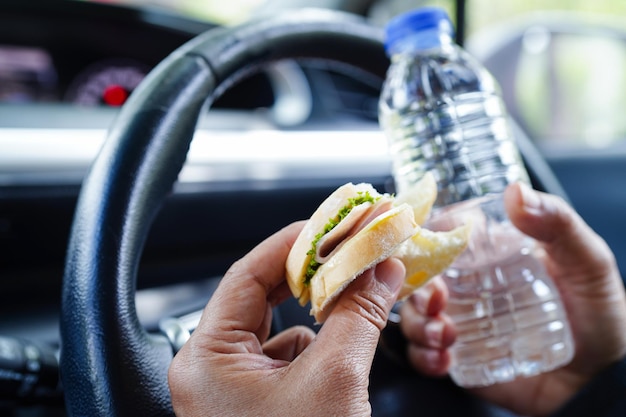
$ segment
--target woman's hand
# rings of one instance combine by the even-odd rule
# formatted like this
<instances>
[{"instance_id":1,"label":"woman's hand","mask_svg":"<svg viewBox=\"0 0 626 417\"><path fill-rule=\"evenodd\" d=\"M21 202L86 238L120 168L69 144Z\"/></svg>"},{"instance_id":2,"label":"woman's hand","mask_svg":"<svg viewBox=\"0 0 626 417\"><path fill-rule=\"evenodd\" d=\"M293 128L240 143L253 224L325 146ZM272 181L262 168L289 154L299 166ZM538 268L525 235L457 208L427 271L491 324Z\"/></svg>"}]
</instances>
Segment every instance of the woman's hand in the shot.
<instances>
[{"instance_id":1,"label":"woman's hand","mask_svg":"<svg viewBox=\"0 0 626 417\"><path fill-rule=\"evenodd\" d=\"M205 310L199 325L189 340L174 359L169 372L169 380L174 410L178 416L230 415L235 416L331 416L360 416L372 414L368 396L369 374L381 329L385 326L389 312L395 301L404 277L404 268L401 262L391 259L366 272L351 284L341 296L335 308L317 335L307 327L290 328L268 340L272 308L291 294L285 281L285 260L293 243L304 223L297 223L284 229L269 238L230 268Z\"/></svg>"}]
</instances>

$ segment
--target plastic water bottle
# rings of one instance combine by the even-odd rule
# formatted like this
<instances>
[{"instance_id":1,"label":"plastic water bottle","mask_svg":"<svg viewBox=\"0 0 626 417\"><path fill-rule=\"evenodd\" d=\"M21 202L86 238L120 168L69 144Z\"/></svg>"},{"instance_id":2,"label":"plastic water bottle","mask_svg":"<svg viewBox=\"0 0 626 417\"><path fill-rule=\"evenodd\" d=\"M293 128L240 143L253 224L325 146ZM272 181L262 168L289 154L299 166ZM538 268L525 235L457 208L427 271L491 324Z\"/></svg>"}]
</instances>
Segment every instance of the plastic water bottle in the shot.
<instances>
[{"instance_id":1,"label":"plastic water bottle","mask_svg":"<svg viewBox=\"0 0 626 417\"><path fill-rule=\"evenodd\" d=\"M453 41L453 26L444 10L437 8L421 8L394 18L386 28L386 49L392 61L380 98L379 121L388 138L397 193L401 193L430 170L436 178L439 193L427 227L436 230L447 230L468 222L473 224L468 248L443 275L450 294L447 312L453 319L458 331L458 338L451 350L453 359L449 375L460 386L484 386L513 380L519 376L529 376L557 368L569 362L574 354L571 332L559 294L537 255L538 249L535 241L519 232L508 220L503 204L502 193L508 184L517 181L528 182L528 177L515 144L497 83L484 67Z\"/></svg>"}]
</instances>

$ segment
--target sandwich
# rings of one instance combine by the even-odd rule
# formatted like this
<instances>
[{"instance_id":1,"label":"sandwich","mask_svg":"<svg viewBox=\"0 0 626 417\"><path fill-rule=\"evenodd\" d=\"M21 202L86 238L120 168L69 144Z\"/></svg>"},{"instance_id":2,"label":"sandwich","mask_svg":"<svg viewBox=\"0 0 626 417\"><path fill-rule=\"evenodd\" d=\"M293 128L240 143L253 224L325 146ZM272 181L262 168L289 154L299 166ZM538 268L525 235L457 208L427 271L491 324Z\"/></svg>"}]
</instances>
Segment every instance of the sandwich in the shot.
<instances>
[{"instance_id":1,"label":"sandwich","mask_svg":"<svg viewBox=\"0 0 626 417\"><path fill-rule=\"evenodd\" d=\"M464 225L450 231L436 232L420 227L426 220L437 195L436 183L432 175L427 174L416 184L397 197L386 193L379 193L371 184L363 183L356 184L348 183L338 188L326 198L308 220L291 249L286 262L286 275L290 290L302 306L311 303L311 313L318 323L323 323L331 312L340 293L363 272L390 257L395 256L403 262L406 268L405 282L399 298L405 298L430 279L444 271L465 248L469 237L469 226Z\"/></svg>"}]
</instances>

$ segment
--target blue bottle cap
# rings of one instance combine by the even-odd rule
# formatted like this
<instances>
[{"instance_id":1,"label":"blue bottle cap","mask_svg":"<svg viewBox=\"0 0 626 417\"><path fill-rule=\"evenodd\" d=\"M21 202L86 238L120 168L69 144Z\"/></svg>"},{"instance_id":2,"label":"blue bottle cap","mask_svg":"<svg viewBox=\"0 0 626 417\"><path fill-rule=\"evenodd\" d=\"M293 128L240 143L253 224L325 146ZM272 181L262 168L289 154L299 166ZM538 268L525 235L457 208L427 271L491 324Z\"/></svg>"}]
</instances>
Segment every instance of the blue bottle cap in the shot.
<instances>
[{"instance_id":1,"label":"blue bottle cap","mask_svg":"<svg viewBox=\"0 0 626 417\"><path fill-rule=\"evenodd\" d=\"M385 31L385 49L389 52L395 44L419 33L428 31L432 33L447 33L452 37L454 33L453 25L447 13L444 9L437 7L423 7L399 15L388 22Z\"/></svg>"}]
</instances>

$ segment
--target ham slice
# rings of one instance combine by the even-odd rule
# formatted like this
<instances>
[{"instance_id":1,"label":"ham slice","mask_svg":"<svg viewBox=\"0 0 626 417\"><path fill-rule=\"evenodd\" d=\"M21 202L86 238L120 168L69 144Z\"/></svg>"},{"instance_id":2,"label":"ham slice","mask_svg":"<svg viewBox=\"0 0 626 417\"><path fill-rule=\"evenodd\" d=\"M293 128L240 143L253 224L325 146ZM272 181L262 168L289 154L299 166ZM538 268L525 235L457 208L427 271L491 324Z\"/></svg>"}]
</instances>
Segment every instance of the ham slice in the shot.
<instances>
[{"instance_id":1,"label":"ham slice","mask_svg":"<svg viewBox=\"0 0 626 417\"><path fill-rule=\"evenodd\" d=\"M355 235L364 228L378 216L392 209L393 203L390 199L383 198L374 203L363 203L353 208L347 216L317 242L315 260L321 264L325 263L335 252L339 250L348 239Z\"/></svg>"}]
</instances>

